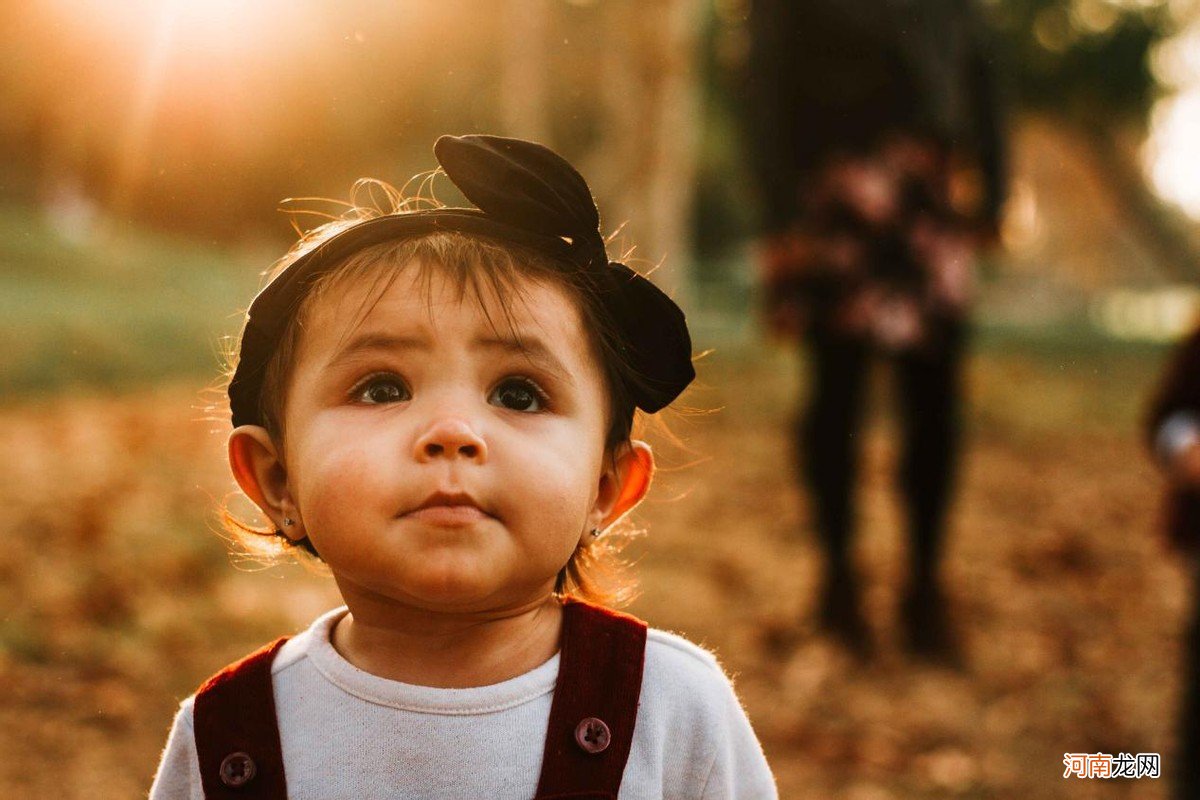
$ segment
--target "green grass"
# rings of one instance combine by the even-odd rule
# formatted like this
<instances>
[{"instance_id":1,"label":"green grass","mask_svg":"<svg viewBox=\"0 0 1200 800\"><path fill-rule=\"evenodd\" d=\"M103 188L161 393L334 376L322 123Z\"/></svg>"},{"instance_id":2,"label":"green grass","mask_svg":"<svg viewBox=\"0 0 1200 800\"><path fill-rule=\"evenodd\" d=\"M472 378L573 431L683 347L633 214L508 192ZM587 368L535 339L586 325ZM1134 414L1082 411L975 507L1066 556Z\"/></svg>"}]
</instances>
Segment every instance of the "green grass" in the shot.
<instances>
[{"instance_id":1,"label":"green grass","mask_svg":"<svg viewBox=\"0 0 1200 800\"><path fill-rule=\"evenodd\" d=\"M233 255L210 245L134 231L101 230L83 244L64 239L43 217L27 207L0 207L0 333L6 345L0 351L0 395L28 395L75 386L118 388L171 376L217 374L221 337L236 333L241 320L236 311L247 304L259 282L258 274L268 261Z\"/></svg>"}]
</instances>

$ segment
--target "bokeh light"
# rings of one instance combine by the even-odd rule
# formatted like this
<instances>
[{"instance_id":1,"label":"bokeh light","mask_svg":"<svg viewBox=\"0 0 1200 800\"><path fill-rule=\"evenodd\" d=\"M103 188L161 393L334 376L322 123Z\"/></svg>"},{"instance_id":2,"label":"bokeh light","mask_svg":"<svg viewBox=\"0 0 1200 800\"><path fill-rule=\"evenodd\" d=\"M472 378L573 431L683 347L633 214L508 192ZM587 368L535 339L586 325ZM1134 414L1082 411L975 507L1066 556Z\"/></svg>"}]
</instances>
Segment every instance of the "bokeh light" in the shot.
<instances>
[{"instance_id":1,"label":"bokeh light","mask_svg":"<svg viewBox=\"0 0 1200 800\"><path fill-rule=\"evenodd\" d=\"M1151 50L1149 68L1156 79L1169 93L1156 103L1151 115L1148 138L1143 155L1145 166L1156 192L1164 199L1176 204L1193 219L1200 219L1200 19L1164 41Z\"/></svg>"},{"instance_id":2,"label":"bokeh light","mask_svg":"<svg viewBox=\"0 0 1200 800\"><path fill-rule=\"evenodd\" d=\"M1200 220L1200 103L1200 86L1158 102L1152 114L1151 133L1145 151L1145 160L1155 189L1163 198L1176 204L1191 217Z\"/></svg>"}]
</instances>

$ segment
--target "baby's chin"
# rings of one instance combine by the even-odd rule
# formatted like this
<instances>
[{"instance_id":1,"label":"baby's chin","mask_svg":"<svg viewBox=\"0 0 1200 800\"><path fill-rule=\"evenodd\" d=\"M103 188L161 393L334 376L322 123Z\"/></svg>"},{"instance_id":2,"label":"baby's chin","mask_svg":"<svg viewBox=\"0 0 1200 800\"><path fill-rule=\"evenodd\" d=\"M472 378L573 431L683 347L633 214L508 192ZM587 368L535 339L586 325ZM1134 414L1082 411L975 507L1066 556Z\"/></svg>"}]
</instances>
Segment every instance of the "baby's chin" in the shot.
<instances>
[{"instance_id":1,"label":"baby's chin","mask_svg":"<svg viewBox=\"0 0 1200 800\"><path fill-rule=\"evenodd\" d=\"M544 575L522 575L519 583L503 579L510 576L498 574L496 560L479 553L438 553L424 560L418 568L408 571L389 587L391 592L409 599L414 606L432 613L501 613L546 600L552 592L557 572Z\"/></svg>"}]
</instances>

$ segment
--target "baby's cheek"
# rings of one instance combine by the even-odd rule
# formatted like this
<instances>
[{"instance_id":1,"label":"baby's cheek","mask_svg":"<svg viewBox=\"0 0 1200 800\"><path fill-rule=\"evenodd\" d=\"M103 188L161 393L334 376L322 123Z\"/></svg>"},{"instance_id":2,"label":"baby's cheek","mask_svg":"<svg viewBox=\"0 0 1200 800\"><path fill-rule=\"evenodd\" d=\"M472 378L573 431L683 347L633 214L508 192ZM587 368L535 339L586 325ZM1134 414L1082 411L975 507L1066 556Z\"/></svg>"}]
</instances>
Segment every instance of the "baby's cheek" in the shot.
<instances>
[{"instance_id":1,"label":"baby's cheek","mask_svg":"<svg viewBox=\"0 0 1200 800\"><path fill-rule=\"evenodd\" d=\"M390 493L382 483L384 476L377 459L362 447L340 448L330 447L314 447L310 451L299 481L299 502L302 508L308 506L308 514L323 517L333 514L345 514L356 509L373 508L387 503Z\"/></svg>"},{"instance_id":2,"label":"baby's cheek","mask_svg":"<svg viewBox=\"0 0 1200 800\"><path fill-rule=\"evenodd\" d=\"M547 544L557 550L565 550L568 556L572 552L585 525L591 502L591 482L576 475L563 471L549 474L535 488L535 501L530 505L536 518L531 528L542 531L551 542Z\"/></svg>"}]
</instances>

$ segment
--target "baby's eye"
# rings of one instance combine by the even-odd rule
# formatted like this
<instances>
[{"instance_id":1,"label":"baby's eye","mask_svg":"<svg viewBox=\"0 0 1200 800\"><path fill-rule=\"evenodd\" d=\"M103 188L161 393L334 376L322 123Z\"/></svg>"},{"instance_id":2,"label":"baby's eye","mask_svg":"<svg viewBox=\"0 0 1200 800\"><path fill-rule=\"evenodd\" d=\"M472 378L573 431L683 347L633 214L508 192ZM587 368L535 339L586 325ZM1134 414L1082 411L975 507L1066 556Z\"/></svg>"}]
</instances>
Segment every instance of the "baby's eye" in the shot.
<instances>
[{"instance_id":1,"label":"baby's eye","mask_svg":"<svg viewBox=\"0 0 1200 800\"><path fill-rule=\"evenodd\" d=\"M488 398L488 402L493 405L512 410L526 412L535 412L544 410L547 398L545 394L538 385L528 378L515 377L505 379L493 389Z\"/></svg>"},{"instance_id":2,"label":"baby's eye","mask_svg":"<svg viewBox=\"0 0 1200 800\"><path fill-rule=\"evenodd\" d=\"M368 379L357 387L355 391L355 396L358 401L368 404L383 404L407 401L411 398L411 392L404 381L396 376L388 375L378 375Z\"/></svg>"}]
</instances>

